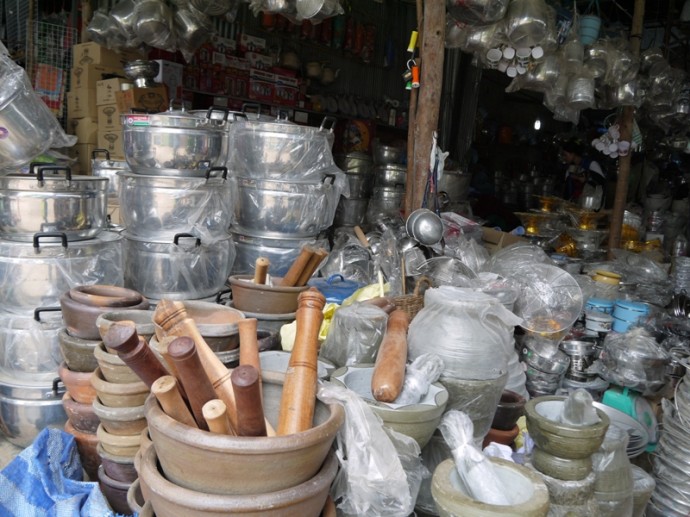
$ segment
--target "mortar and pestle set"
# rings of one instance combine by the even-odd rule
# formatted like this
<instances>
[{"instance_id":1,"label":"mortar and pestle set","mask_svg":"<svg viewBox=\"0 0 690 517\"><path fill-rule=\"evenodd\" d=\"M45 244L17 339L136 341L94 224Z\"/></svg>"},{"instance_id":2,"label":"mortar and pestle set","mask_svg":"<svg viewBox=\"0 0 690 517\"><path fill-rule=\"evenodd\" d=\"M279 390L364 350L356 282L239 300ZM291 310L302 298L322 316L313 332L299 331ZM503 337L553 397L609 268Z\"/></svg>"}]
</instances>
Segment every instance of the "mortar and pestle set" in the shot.
<instances>
[{"instance_id":1,"label":"mortar and pestle set","mask_svg":"<svg viewBox=\"0 0 690 517\"><path fill-rule=\"evenodd\" d=\"M113 324L104 338L105 342L124 356L138 375L151 381L151 392L145 404L148 433L153 444L138 453L139 485L143 499L160 515L318 515L324 505L330 485L336 474L339 462L329 450L345 415L340 405L326 405L316 399L317 376L316 371L318 332L322 320L323 296L315 290L308 290L300 295L297 312L298 328L290 367L284 379L261 380L255 318L238 321L240 340L239 366L230 371L209 347L182 302L162 300L153 315L164 365L154 356L155 363L135 360L142 349L135 329L125 323Z\"/></svg>"}]
</instances>

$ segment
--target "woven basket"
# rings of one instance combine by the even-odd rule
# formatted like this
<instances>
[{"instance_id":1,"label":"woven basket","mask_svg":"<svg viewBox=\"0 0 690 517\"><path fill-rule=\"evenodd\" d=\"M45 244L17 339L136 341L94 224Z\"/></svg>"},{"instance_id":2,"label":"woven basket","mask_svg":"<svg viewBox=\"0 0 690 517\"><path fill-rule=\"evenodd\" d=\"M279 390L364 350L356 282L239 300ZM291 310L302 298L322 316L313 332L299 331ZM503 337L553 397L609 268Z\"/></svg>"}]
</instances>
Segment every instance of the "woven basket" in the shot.
<instances>
[{"instance_id":1,"label":"woven basket","mask_svg":"<svg viewBox=\"0 0 690 517\"><path fill-rule=\"evenodd\" d=\"M392 298L391 300L397 309L406 311L411 321L423 307L424 298L423 294L420 294L420 289L422 285L426 285L427 288L433 286L431 279L425 276L421 276L417 281L413 294L408 294Z\"/></svg>"}]
</instances>

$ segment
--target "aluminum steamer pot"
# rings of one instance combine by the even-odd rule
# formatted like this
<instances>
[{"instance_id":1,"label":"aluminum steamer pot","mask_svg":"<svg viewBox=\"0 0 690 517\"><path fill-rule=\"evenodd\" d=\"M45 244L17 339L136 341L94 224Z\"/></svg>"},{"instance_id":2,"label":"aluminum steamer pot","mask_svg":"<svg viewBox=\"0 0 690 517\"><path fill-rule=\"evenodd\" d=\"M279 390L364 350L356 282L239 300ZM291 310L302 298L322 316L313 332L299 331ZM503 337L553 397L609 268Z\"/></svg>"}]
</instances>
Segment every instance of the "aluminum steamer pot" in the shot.
<instances>
[{"instance_id":1,"label":"aluminum steamer pot","mask_svg":"<svg viewBox=\"0 0 690 517\"><path fill-rule=\"evenodd\" d=\"M128 208L121 211L121 220L130 235L142 238L148 238L155 241L163 240L170 242L177 233L191 233L203 238L226 236L233 217L234 181L227 179L227 170L224 166L207 171L205 178L150 176L123 172L118 175L120 182L120 206ZM220 174L214 176L214 171Z\"/></svg>"},{"instance_id":2,"label":"aluminum steamer pot","mask_svg":"<svg viewBox=\"0 0 690 517\"><path fill-rule=\"evenodd\" d=\"M268 237L312 237L329 227L332 223L338 200L336 196L338 191L334 187L334 175L329 174L319 183L238 178L238 201L235 207L235 218L239 226L257 235Z\"/></svg>"},{"instance_id":3,"label":"aluminum steamer pot","mask_svg":"<svg viewBox=\"0 0 690 517\"><path fill-rule=\"evenodd\" d=\"M111 160L109 151L105 149L95 149L92 153L92 175L96 177L108 178L107 198L109 203L119 204L118 198L119 192L119 179L117 175L118 172L128 172L131 170L126 161ZM104 155L104 159L99 158L100 154Z\"/></svg>"},{"instance_id":4,"label":"aluminum steamer pot","mask_svg":"<svg viewBox=\"0 0 690 517\"><path fill-rule=\"evenodd\" d=\"M72 176L70 168L46 166L33 163L30 168L30 174L14 174L0 177L0 238L31 243L36 232L60 232L66 236L68 241L80 240L93 238L106 227L107 193L108 179L85 176Z\"/></svg>"},{"instance_id":5,"label":"aluminum steamer pot","mask_svg":"<svg viewBox=\"0 0 690 517\"><path fill-rule=\"evenodd\" d=\"M46 238L53 238L56 234L36 234L32 243L23 243L0 240L0 290L4 293L0 297L0 312L23 315L30 315L36 307L58 306L60 295L74 286L93 284L122 285L123 281L121 238L118 234L103 231L94 239L72 242L68 242L66 236L62 236L61 243L45 242Z\"/></svg>"},{"instance_id":6,"label":"aluminum steamer pot","mask_svg":"<svg viewBox=\"0 0 690 517\"><path fill-rule=\"evenodd\" d=\"M178 300L189 300L207 298L216 295L223 287L230 273L236 254L234 244L229 233L219 239L205 243L199 238L187 233L177 234L168 242L153 242L149 239L137 237L126 231L122 233L124 239L125 286L136 290L151 300L159 300L163 298Z\"/></svg>"},{"instance_id":7,"label":"aluminum steamer pot","mask_svg":"<svg viewBox=\"0 0 690 517\"><path fill-rule=\"evenodd\" d=\"M342 226L355 226L364 224L367 210L369 202L369 198L359 199L348 199L341 196L336 212L334 220L334 225L339 227Z\"/></svg>"},{"instance_id":8,"label":"aluminum steamer pot","mask_svg":"<svg viewBox=\"0 0 690 517\"><path fill-rule=\"evenodd\" d=\"M339 155L335 157L335 162L345 173L348 179L350 194L350 199L364 199L370 196L373 186L373 162L371 156L365 153L359 152L352 152L345 155Z\"/></svg>"},{"instance_id":9,"label":"aluminum steamer pot","mask_svg":"<svg viewBox=\"0 0 690 517\"><path fill-rule=\"evenodd\" d=\"M185 110L177 111L169 111L152 115L128 114L122 115L124 149L127 162L134 173L151 175L204 177L211 167L223 165L225 148L224 137L226 121L212 116L204 118L188 114Z\"/></svg>"},{"instance_id":10,"label":"aluminum steamer pot","mask_svg":"<svg viewBox=\"0 0 690 517\"><path fill-rule=\"evenodd\" d=\"M66 391L59 378L55 375L53 380L20 380L3 374L0 378L0 428L9 442L19 447L27 447L45 427L62 428L67 421L67 416L63 407L62 398Z\"/></svg>"}]
</instances>

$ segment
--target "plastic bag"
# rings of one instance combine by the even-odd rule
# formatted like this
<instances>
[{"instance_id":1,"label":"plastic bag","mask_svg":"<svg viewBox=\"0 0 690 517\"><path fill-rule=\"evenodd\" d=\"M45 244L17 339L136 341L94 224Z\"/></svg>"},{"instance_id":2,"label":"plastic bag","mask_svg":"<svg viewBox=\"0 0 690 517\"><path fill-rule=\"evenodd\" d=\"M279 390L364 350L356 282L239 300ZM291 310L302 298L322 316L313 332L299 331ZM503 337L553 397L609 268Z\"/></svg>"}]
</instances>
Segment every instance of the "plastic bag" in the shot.
<instances>
[{"instance_id":1,"label":"plastic bag","mask_svg":"<svg viewBox=\"0 0 690 517\"><path fill-rule=\"evenodd\" d=\"M346 418L336 437L336 453L340 463L340 469L331 488L331 495L342 513L352 515L371 515L397 517L410 514L413 510L422 479L431 475L421 461L419 445L414 439L391 430L384 430L382 421L360 397L351 390L328 383L321 383L317 398L326 403L339 403L344 406Z\"/></svg>"},{"instance_id":2,"label":"plastic bag","mask_svg":"<svg viewBox=\"0 0 690 517\"><path fill-rule=\"evenodd\" d=\"M570 393L564 402L561 414L559 417L559 421L565 424L577 426L585 426L592 425L599 422L600 418L597 413L593 405L593 398L589 392L581 388Z\"/></svg>"},{"instance_id":3,"label":"plastic bag","mask_svg":"<svg viewBox=\"0 0 690 517\"><path fill-rule=\"evenodd\" d=\"M434 354L422 354L415 359L411 364L407 365L403 387L398 397L393 403L403 405L415 404L419 402L429 390L429 386L438 380L442 373L444 367L442 359Z\"/></svg>"},{"instance_id":4,"label":"plastic bag","mask_svg":"<svg viewBox=\"0 0 690 517\"><path fill-rule=\"evenodd\" d=\"M509 0L494 0L490 1L480 0L448 0L446 3L448 14L456 21L472 26L477 27L495 23L504 18L509 6Z\"/></svg>"},{"instance_id":5,"label":"plastic bag","mask_svg":"<svg viewBox=\"0 0 690 517\"><path fill-rule=\"evenodd\" d=\"M516 502L511 499L512 492L505 487L496 473L493 465L487 457L473 445L473 423L465 413L458 411L449 411L444 416L439 426L441 432L452 453L460 480L464 486L464 490L471 498L487 504L507 506Z\"/></svg>"},{"instance_id":6,"label":"plastic bag","mask_svg":"<svg viewBox=\"0 0 690 517\"><path fill-rule=\"evenodd\" d=\"M599 450L592 455L593 472L595 473L595 481L594 494L598 504L601 517L612 517L631 516L633 508L633 492L634 484L631 466L626 450L628 439L628 434L616 425L611 425L607 430L604 440Z\"/></svg>"},{"instance_id":7,"label":"plastic bag","mask_svg":"<svg viewBox=\"0 0 690 517\"><path fill-rule=\"evenodd\" d=\"M554 14L549 8L544 0L511 0L504 22L505 24L505 32L506 36L512 45L516 47L530 47L538 45L546 38L549 27L548 17Z\"/></svg>"}]
</instances>

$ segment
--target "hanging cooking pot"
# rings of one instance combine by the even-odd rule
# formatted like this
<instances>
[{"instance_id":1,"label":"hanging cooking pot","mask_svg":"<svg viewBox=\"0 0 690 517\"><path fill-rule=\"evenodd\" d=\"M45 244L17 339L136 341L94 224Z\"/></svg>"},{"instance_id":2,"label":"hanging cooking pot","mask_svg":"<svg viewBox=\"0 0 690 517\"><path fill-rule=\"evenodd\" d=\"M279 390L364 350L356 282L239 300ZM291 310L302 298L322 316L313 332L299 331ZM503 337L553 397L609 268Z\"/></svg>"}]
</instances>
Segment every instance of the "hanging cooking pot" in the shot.
<instances>
[{"instance_id":1,"label":"hanging cooking pot","mask_svg":"<svg viewBox=\"0 0 690 517\"><path fill-rule=\"evenodd\" d=\"M126 160L133 172L139 174L171 176L185 176L204 177L210 168L223 165L224 140L225 136L226 118L219 119L210 115L204 118L192 115L185 110L175 111L171 109L165 112L153 115L133 114L122 114L124 149Z\"/></svg>"},{"instance_id":2,"label":"hanging cooking pot","mask_svg":"<svg viewBox=\"0 0 690 517\"><path fill-rule=\"evenodd\" d=\"M93 238L106 227L107 193L108 179L86 176L72 176L70 168L50 166L35 163L30 165L30 174L13 174L0 177L0 238L31 243L36 232L61 232L70 241Z\"/></svg>"}]
</instances>

